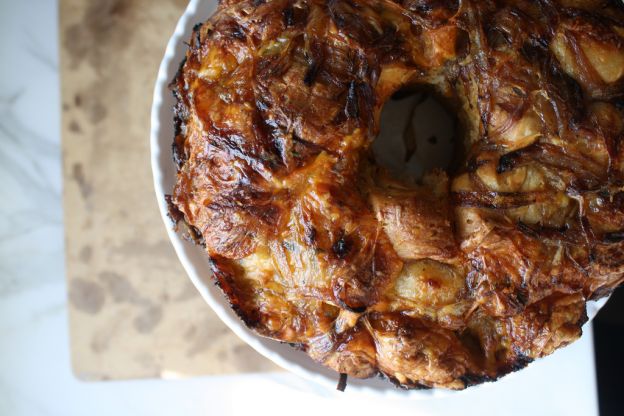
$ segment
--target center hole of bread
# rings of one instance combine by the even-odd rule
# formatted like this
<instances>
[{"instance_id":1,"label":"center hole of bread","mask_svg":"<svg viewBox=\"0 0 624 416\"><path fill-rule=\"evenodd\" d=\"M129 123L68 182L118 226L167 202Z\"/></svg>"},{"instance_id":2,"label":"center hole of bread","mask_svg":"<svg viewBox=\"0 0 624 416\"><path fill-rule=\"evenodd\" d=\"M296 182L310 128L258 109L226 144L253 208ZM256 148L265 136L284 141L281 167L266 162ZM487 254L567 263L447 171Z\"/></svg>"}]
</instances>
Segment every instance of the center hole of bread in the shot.
<instances>
[{"instance_id":1,"label":"center hole of bread","mask_svg":"<svg viewBox=\"0 0 624 416\"><path fill-rule=\"evenodd\" d=\"M385 105L382 111L380 121L380 133L372 145L373 154L377 163L391 172L395 177L411 182L417 181L427 172L437 168L448 170L454 155L454 146L456 135L456 119L445 107L439 98L431 92L421 91L411 93L401 92L395 94Z\"/></svg>"}]
</instances>

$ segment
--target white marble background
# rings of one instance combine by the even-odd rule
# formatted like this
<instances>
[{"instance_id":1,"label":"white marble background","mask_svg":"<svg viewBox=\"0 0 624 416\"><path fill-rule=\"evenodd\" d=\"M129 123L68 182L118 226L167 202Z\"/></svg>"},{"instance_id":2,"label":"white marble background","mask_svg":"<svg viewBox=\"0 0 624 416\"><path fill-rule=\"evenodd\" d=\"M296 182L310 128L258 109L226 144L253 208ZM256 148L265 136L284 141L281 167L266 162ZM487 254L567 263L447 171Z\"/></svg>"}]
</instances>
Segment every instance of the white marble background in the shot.
<instances>
[{"instance_id":1,"label":"white marble background","mask_svg":"<svg viewBox=\"0 0 624 416\"><path fill-rule=\"evenodd\" d=\"M528 369L498 383L462 393L451 398L424 402L383 401L320 390L291 375L285 374L209 377L186 380L85 383L76 380L70 372L63 259L63 242L59 132L60 104L58 76L57 0L0 0L0 416L72 415L227 415L254 414L261 415L378 414L442 415L478 413L482 415L597 415L597 408L591 327L582 340L549 358L531 365Z\"/></svg>"}]
</instances>

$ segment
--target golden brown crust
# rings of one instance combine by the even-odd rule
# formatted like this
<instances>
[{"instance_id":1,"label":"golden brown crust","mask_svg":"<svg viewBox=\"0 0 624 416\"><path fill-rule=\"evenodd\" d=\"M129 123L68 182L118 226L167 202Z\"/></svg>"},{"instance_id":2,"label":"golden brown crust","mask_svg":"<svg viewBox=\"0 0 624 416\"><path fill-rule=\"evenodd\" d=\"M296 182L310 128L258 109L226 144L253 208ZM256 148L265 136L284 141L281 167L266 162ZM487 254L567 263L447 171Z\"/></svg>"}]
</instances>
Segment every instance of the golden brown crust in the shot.
<instances>
[{"instance_id":1,"label":"golden brown crust","mask_svg":"<svg viewBox=\"0 0 624 416\"><path fill-rule=\"evenodd\" d=\"M195 27L186 58L171 86L177 99L174 156L179 172L171 203L208 252L216 281L246 324L262 335L298 345L314 359L354 378L381 374L406 388L441 387L457 389L499 377L578 338L586 318L585 301L606 295L624 280L624 114L624 6L617 0L486 0L307 0L227 0L205 24ZM379 114L386 100L399 89L421 85L433 87L455 107L465 135L462 162L451 173L430 172L418 186L393 180L370 160L370 144L379 130Z\"/></svg>"}]
</instances>

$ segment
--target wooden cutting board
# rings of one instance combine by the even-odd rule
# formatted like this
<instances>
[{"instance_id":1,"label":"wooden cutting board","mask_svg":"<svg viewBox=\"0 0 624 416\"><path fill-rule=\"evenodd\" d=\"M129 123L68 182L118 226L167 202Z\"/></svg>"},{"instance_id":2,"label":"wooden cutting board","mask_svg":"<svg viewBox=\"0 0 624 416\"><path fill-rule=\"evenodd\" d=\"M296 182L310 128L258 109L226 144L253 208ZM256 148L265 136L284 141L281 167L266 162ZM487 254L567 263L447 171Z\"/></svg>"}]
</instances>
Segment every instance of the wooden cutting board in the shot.
<instances>
[{"instance_id":1,"label":"wooden cutting board","mask_svg":"<svg viewBox=\"0 0 624 416\"><path fill-rule=\"evenodd\" d=\"M72 360L75 373L81 379L92 380L187 376L276 370L274 366L241 341L225 326L202 300L180 265L168 240L156 206L149 163L149 118L154 83L167 41L186 5L186 0L60 0L63 160L67 274Z\"/></svg>"}]
</instances>

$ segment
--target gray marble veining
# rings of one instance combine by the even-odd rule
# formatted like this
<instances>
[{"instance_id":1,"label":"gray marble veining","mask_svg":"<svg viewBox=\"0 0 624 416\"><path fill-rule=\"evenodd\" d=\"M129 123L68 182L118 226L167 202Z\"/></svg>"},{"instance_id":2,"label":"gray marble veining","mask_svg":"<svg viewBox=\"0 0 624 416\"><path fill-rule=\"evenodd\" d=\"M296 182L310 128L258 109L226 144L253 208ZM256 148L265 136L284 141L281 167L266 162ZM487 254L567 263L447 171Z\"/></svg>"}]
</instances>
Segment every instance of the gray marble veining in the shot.
<instances>
[{"instance_id":1,"label":"gray marble veining","mask_svg":"<svg viewBox=\"0 0 624 416\"><path fill-rule=\"evenodd\" d=\"M62 283L63 270L60 148L59 143L59 120L58 49L51 35L56 28L56 22L49 20L49 11L54 12L55 2L41 0L25 2L1 2L0 23L0 48L2 55L0 69L0 194L0 298L19 292L43 283ZM13 17L20 12L28 12L29 19L20 20Z\"/></svg>"}]
</instances>

